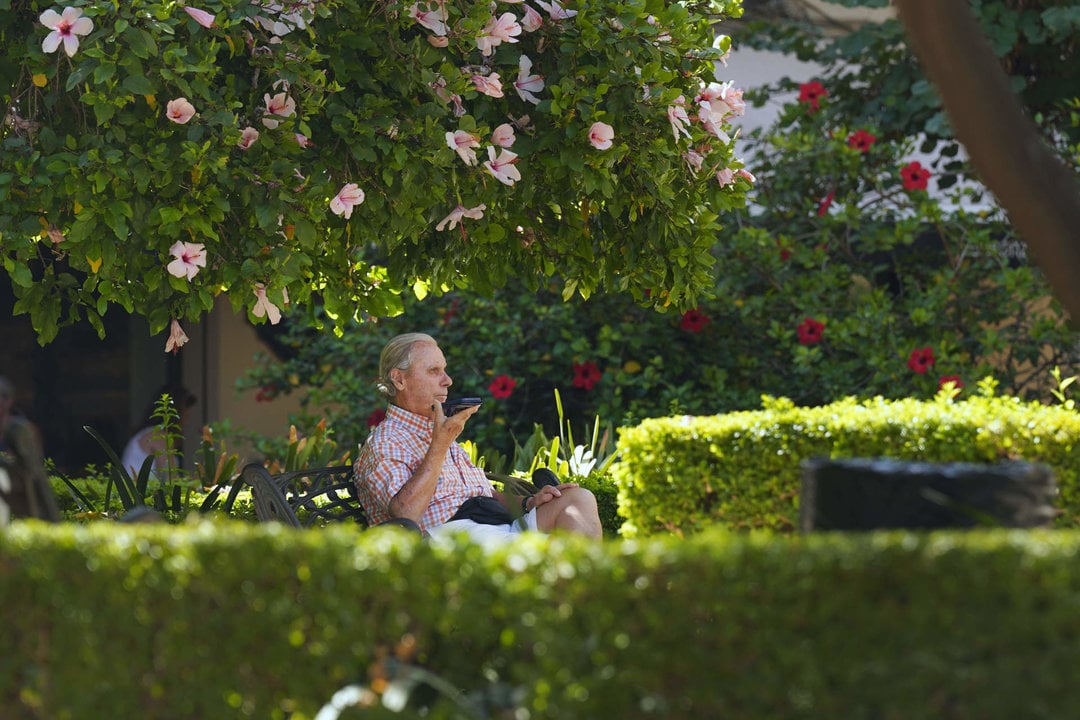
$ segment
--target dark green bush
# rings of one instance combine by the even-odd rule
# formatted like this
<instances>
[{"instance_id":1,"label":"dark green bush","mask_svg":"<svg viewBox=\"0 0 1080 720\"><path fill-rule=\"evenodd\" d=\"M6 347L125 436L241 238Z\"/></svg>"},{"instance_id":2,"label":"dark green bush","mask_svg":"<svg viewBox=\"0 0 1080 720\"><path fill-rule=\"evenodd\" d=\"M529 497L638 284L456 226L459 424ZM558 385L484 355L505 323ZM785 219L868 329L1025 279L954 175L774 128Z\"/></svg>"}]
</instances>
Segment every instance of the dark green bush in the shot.
<instances>
[{"instance_id":1,"label":"dark green bush","mask_svg":"<svg viewBox=\"0 0 1080 720\"><path fill-rule=\"evenodd\" d=\"M1059 527L1076 527L1080 521L1080 415L1070 405L1047 406L1010 397L979 396L952 401L945 392L932 401L875 399L867 401L848 399L815 408L797 407L788 400L766 400L765 409L702 417L674 417L653 419L620 431L620 462L611 467L619 492L619 512L626 520L621 531L624 535L694 531L714 522L733 529L765 528L786 532L798 526L801 461L817 457L887 457L925 461L993 463L1007 458L1042 462L1053 468L1059 487Z\"/></svg>"},{"instance_id":2,"label":"dark green bush","mask_svg":"<svg viewBox=\"0 0 1080 720\"><path fill-rule=\"evenodd\" d=\"M777 536L733 534L716 529L690 537L594 544L574 538L525 537L492 554L470 545L438 546L395 532L330 529L294 532L276 526L205 522L191 526L48 525L20 522L0 535L0 702L6 719L99 720L150 717L158 720L231 717L310 719L344 683L371 683L370 671L407 636L416 649L408 657L463 691L498 683L520 690L529 717L566 719L688 717L997 720L1076 717L1080 705L1074 670L1080 658L1079 534L1067 531Z\"/></svg>"}]
</instances>

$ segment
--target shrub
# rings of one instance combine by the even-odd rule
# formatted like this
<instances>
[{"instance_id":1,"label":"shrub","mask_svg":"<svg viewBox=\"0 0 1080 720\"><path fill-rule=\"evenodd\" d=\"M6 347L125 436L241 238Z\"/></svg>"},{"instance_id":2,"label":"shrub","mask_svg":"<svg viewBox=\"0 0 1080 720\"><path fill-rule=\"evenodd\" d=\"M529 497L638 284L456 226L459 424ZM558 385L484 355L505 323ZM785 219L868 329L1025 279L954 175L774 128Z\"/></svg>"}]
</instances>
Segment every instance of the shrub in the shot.
<instances>
[{"instance_id":1,"label":"shrub","mask_svg":"<svg viewBox=\"0 0 1080 720\"><path fill-rule=\"evenodd\" d=\"M619 491L619 512L625 519L621 532L627 536L665 532L692 532L717 522L731 529L765 529L789 533L798 526L801 461L814 457L881 457L942 462L992 463L1009 458L1041 462L1053 468L1060 489L1058 527L1076 527L1080 521L1080 415L1070 407L1040 405L1011 397L980 396L954 401L944 392L933 401L876 399L861 401L851 398L813 408L797 407L788 400L767 400L763 409L706 417L675 417L651 419L620 432L620 461L611 470Z\"/></svg>"},{"instance_id":2,"label":"shrub","mask_svg":"<svg viewBox=\"0 0 1080 720\"><path fill-rule=\"evenodd\" d=\"M0 535L0 622L5 648L0 657L0 700L8 717L151 718L237 717L311 719L339 688L355 682L385 688L394 660L421 666L462 691L499 686L523 715L566 719L669 717L986 719L1075 717L1080 709L1080 692L1072 676L1080 659L1078 599L1080 535L1069 531L933 533L817 534L805 537L747 536L713 530L688 539L666 538L598 544L576 538L524 537L493 553L468 544L438 545L391 531L358 533L345 527L300 532L269 526L205 523L179 527L97 525L87 527L21 522Z\"/></svg>"}]
</instances>

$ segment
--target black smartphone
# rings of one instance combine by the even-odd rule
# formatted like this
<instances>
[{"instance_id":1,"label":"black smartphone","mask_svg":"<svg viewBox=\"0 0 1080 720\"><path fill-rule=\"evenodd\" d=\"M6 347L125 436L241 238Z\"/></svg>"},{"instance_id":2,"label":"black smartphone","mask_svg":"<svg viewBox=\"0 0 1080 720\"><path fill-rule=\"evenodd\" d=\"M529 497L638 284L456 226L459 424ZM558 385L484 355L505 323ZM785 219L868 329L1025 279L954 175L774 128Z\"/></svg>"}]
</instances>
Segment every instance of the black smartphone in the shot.
<instances>
[{"instance_id":1,"label":"black smartphone","mask_svg":"<svg viewBox=\"0 0 1080 720\"><path fill-rule=\"evenodd\" d=\"M448 418L461 410L470 407L480 405L482 401L480 397L466 397L462 398L450 399L442 403L444 415Z\"/></svg>"}]
</instances>

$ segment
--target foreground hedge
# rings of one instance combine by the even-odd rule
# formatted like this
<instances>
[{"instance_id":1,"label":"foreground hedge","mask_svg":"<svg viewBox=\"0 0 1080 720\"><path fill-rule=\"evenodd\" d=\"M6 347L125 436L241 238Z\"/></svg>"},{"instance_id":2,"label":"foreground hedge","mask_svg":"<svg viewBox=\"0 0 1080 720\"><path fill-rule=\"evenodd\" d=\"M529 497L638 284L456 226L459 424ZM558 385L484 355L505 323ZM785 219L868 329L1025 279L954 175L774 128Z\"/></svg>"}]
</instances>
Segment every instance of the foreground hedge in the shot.
<instances>
[{"instance_id":1,"label":"foreground hedge","mask_svg":"<svg viewBox=\"0 0 1080 720\"><path fill-rule=\"evenodd\" d=\"M593 544L573 539L528 537L489 555L474 546L440 547L387 529L362 533L345 527L300 532L264 525L205 523L194 526L47 526L24 522L0 534L0 704L5 718L108 720L119 718L311 718L341 685L368 679L374 660L412 634L420 663L465 691L500 683L520 691L521 718L840 718L969 719L1060 718L1080 716L1080 686L1074 682L1080 655L1080 531L788 536L769 537L712 530L681 540L673 538ZM350 709L342 717L371 717Z\"/></svg>"},{"instance_id":2,"label":"foreground hedge","mask_svg":"<svg viewBox=\"0 0 1080 720\"><path fill-rule=\"evenodd\" d=\"M956 402L943 395L932 401L875 399L867 401L847 399L816 408L797 407L787 400L767 400L765 409L712 416L651 419L620 431L619 448L621 461L611 467L618 488L619 512L626 519L620 532L627 537L655 532L682 532L713 524L742 529L757 527L789 532L798 526L802 461L811 458L887 457L922 461L992 463L1012 458L1045 463L1053 469L1059 489L1057 527L1080 527L1080 412L1064 406L1048 406L1011 397L975 397Z\"/></svg>"}]
</instances>

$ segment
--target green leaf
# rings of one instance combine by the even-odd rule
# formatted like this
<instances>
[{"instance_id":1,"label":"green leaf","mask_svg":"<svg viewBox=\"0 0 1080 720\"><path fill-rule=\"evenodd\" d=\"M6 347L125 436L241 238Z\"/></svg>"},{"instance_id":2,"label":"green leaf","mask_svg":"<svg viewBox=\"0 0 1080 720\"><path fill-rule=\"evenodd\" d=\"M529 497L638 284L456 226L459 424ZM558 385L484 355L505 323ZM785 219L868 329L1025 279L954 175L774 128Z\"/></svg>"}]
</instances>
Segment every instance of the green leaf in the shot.
<instances>
[{"instance_id":1,"label":"green leaf","mask_svg":"<svg viewBox=\"0 0 1080 720\"><path fill-rule=\"evenodd\" d=\"M156 93L157 89L152 82L143 75L135 75L125 78L122 84L125 89L132 93L140 95L152 95Z\"/></svg>"},{"instance_id":2,"label":"green leaf","mask_svg":"<svg viewBox=\"0 0 1080 720\"><path fill-rule=\"evenodd\" d=\"M126 510L130 510L136 503L135 487L130 475L111 446L96 430L89 426L84 426L84 430L96 441L106 454L111 466L111 482L115 483L122 505ZM151 462L153 458L148 458Z\"/></svg>"},{"instance_id":3,"label":"green leaf","mask_svg":"<svg viewBox=\"0 0 1080 720\"><path fill-rule=\"evenodd\" d=\"M6 268L12 281L16 286L24 288L32 287L34 280L29 267L17 261L10 263L5 262Z\"/></svg>"},{"instance_id":4,"label":"green leaf","mask_svg":"<svg viewBox=\"0 0 1080 720\"><path fill-rule=\"evenodd\" d=\"M98 103L93 106L96 121L99 127L105 125L114 115L116 111L116 108L110 104L102 103Z\"/></svg>"},{"instance_id":5,"label":"green leaf","mask_svg":"<svg viewBox=\"0 0 1080 720\"><path fill-rule=\"evenodd\" d=\"M135 27L128 27L124 33L124 37L127 43L127 47L135 56L145 60L157 54L157 45L152 35L145 30Z\"/></svg>"},{"instance_id":6,"label":"green leaf","mask_svg":"<svg viewBox=\"0 0 1080 720\"><path fill-rule=\"evenodd\" d=\"M70 91L88 78L97 66L97 61L92 59L84 62L77 67L68 77L65 86L66 91Z\"/></svg>"},{"instance_id":7,"label":"green leaf","mask_svg":"<svg viewBox=\"0 0 1080 720\"><path fill-rule=\"evenodd\" d=\"M111 62L103 62L96 67L93 73L94 82L98 84L105 83L113 77L116 71L116 65Z\"/></svg>"},{"instance_id":8,"label":"green leaf","mask_svg":"<svg viewBox=\"0 0 1080 720\"><path fill-rule=\"evenodd\" d=\"M111 228L118 239L122 241L128 240L129 229L126 218L130 216L131 208L121 201L115 201L106 208L105 219L107 225Z\"/></svg>"},{"instance_id":9,"label":"green leaf","mask_svg":"<svg viewBox=\"0 0 1080 720\"><path fill-rule=\"evenodd\" d=\"M158 210L158 214L160 218L160 224L164 225L178 223L184 218L184 214L182 210L172 207L160 207Z\"/></svg>"},{"instance_id":10,"label":"green leaf","mask_svg":"<svg viewBox=\"0 0 1080 720\"><path fill-rule=\"evenodd\" d=\"M132 175L135 185L136 190L140 193L145 192L149 185L151 177L149 168L143 163L135 165L132 169Z\"/></svg>"}]
</instances>

